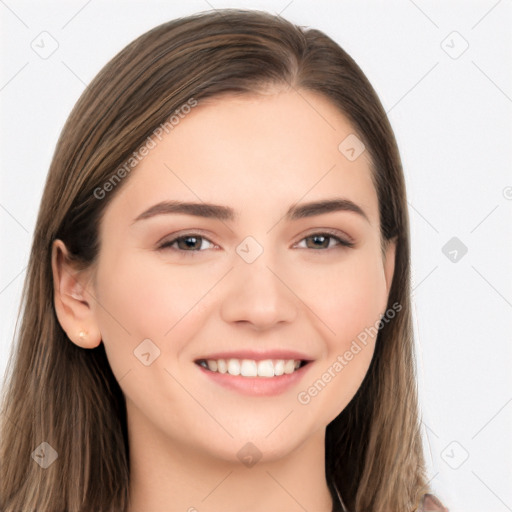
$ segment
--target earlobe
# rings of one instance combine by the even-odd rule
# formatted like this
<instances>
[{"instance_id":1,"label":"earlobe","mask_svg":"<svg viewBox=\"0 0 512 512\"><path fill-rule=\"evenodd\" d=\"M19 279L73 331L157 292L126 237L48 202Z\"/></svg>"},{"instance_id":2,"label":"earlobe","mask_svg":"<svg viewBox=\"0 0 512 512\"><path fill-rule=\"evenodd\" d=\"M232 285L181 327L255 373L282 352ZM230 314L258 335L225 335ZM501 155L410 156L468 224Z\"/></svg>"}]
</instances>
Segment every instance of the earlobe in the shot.
<instances>
[{"instance_id":1,"label":"earlobe","mask_svg":"<svg viewBox=\"0 0 512 512\"><path fill-rule=\"evenodd\" d=\"M101 334L98 328L91 302L93 298L87 292L84 285L86 271L78 271L70 260L69 253L64 243L60 240L54 240L52 247L52 255L51 259L54 289L54 305L57 317L61 326L72 342L83 348L95 348L101 341Z\"/></svg>"}]
</instances>

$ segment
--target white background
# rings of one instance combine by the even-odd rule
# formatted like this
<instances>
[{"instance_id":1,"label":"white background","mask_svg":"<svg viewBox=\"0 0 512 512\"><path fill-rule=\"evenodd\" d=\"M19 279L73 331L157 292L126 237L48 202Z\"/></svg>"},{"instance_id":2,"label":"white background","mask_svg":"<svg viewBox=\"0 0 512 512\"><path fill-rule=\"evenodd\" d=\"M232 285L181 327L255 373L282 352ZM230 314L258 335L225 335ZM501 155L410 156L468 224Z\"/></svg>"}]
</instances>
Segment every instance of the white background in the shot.
<instances>
[{"instance_id":1,"label":"white background","mask_svg":"<svg viewBox=\"0 0 512 512\"><path fill-rule=\"evenodd\" d=\"M401 152L408 190L412 237L413 293L419 381L426 454L433 487L452 512L512 512L512 229L512 174L511 170L512 116L512 1L434 2L405 0L392 2L320 1L271 1L109 2L94 0L31 3L12 0L0 0L2 68L0 78L1 127L0 222L0 377L4 372L10 350L35 221L46 174L60 130L79 95L104 64L135 37L166 20L213 8L232 7L255 8L277 13L298 24L318 28L333 38L357 61L374 86L389 114ZM52 55L44 60L32 48L46 30L60 45ZM455 236L469 249L466 254L453 262L441 250Z\"/></svg>"}]
</instances>

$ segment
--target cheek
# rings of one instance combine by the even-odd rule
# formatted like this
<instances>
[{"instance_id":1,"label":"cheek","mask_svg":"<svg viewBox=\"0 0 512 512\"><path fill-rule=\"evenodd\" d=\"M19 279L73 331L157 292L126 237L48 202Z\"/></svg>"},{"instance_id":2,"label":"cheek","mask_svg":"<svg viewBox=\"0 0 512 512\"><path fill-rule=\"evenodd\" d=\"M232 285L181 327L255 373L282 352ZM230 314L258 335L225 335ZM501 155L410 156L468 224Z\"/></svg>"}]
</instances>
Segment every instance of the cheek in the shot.
<instances>
[{"instance_id":1,"label":"cheek","mask_svg":"<svg viewBox=\"0 0 512 512\"><path fill-rule=\"evenodd\" d=\"M359 388L366 374L373 356L385 289L382 271L382 263L374 254L361 252L353 259L345 264L341 264L327 272L318 271L315 281L316 286L309 291L307 304L328 328L322 328L326 349L326 355L319 363L316 370L309 376L297 398L305 414L321 417L323 424L328 424L347 406Z\"/></svg>"},{"instance_id":2,"label":"cheek","mask_svg":"<svg viewBox=\"0 0 512 512\"><path fill-rule=\"evenodd\" d=\"M307 284L302 281L298 295L304 298L306 303L329 329L331 344L340 350L366 328L374 325L382 312L382 306L385 295L385 284L383 277L382 263L373 253L360 251L345 262L327 267L320 266L308 274Z\"/></svg>"},{"instance_id":3,"label":"cheek","mask_svg":"<svg viewBox=\"0 0 512 512\"><path fill-rule=\"evenodd\" d=\"M133 352L143 340L150 339L159 349L161 358L158 363L163 363L169 354L169 347L172 347L173 357L177 357L188 339L202 327L203 310L201 299L215 283L214 276L206 269L201 271L198 266L188 268L181 266L171 267L158 262L151 264L133 254L129 258L119 259L114 262L107 257L99 265L97 278L98 286L96 291L98 303L96 313L103 341L113 368L118 366L119 372L133 364Z\"/></svg>"}]
</instances>

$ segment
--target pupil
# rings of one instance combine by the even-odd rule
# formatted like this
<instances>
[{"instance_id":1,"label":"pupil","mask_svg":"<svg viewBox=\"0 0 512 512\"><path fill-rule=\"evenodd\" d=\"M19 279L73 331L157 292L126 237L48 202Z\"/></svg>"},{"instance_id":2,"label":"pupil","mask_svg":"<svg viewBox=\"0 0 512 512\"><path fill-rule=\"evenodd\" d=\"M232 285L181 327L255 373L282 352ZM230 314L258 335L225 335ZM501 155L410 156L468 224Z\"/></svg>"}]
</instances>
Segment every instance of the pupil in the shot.
<instances>
[{"instance_id":1,"label":"pupil","mask_svg":"<svg viewBox=\"0 0 512 512\"><path fill-rule=\"evenodd\" d=\"M329 245L324 243L327 241L328 243L328 237L321 235L314 235L311 237L315 242L320 241L320 244L315 244L316 247L325 247Z\"/></svg>"},{"instance_id":2,"label":"pupil","mask_svg":"<svg viewBox=\"0 0 512 512\"><path fill-rule=\"evenodd\" d=\"M199 237L192 237L190 236L183 239L182 240L187 248L197 248L198 241L200 240ZM189 241L192 241L190 244ZM199 245L200 247L200 242Z\"/></svg>"}]
</instances>

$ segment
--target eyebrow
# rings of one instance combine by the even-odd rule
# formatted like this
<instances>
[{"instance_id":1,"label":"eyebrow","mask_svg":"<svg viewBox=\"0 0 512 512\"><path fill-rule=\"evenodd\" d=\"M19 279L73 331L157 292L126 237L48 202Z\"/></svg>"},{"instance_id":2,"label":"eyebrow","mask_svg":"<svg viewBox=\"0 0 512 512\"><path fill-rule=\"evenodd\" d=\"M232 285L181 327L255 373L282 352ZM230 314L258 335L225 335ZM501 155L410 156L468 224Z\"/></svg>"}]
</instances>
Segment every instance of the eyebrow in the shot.
<instances>
[{"instance_id":1,"label":"eyebrow","mask_svg":"<svg viewBox=\"0 0 512 512\"><path fill-rule=\"evenodd\" d=\"M214 219L225 221L235 221L238 217L237 213L230 207L208 203L204 203L186 202L174 200L170 200L157 203L138 215L134 220L132 224L158 215L167 214L184 214L198 217ZM292 221L333 212L343 211L356 213L362 217L370 224L369 218L363 209L352 201L344 198L335 198L318 201L291 205L285 215L285 220Z\"/></svg>"}]
</instances>

